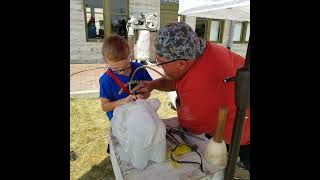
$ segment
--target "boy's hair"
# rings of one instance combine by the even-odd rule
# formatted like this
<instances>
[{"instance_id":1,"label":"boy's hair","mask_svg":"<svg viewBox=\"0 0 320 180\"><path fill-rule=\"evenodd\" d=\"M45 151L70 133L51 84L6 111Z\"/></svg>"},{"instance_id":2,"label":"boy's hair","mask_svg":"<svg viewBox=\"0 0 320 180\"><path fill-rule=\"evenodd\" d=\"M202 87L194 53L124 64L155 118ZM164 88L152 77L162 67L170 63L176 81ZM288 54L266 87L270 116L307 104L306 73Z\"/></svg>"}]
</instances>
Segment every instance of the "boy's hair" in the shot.
<instances>
[{"instance_id":1,"label":"boy's hair","mask_svg":"<svg viewBox=\"0 0 320 180\"><path fill-rule=\"evenodd\" d=\"M105 60L106 60L106 58L111 61L117 61L125 59L129 57L130 53L130 48L128 43L127 40L120 36L115 34L113 34L106 38L105 39L102 48L102 54Z\"/></svg>"}]
</instances>

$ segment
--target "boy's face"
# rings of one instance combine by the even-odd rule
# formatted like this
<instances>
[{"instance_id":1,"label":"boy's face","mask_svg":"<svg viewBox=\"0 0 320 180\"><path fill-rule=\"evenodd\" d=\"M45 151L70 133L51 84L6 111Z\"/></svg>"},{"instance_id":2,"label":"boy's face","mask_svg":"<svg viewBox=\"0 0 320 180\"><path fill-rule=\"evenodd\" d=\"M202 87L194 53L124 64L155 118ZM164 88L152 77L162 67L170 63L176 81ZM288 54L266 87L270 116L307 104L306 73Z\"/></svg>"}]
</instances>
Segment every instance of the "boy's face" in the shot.
<instances>
[{"instance_id":1,"label":"boy's face","mask_svg":"<svg viewBox=\"0 0 320 180\"><path fill-rule=\"evenodd\" d=\"M131 73L131 66L129 58L127 59L126 59L118 61L114 61L106 60L108 66L111 68L112 72L114 72L120 75L127 76L129 76Z\"/></svg>"}]
</instances>

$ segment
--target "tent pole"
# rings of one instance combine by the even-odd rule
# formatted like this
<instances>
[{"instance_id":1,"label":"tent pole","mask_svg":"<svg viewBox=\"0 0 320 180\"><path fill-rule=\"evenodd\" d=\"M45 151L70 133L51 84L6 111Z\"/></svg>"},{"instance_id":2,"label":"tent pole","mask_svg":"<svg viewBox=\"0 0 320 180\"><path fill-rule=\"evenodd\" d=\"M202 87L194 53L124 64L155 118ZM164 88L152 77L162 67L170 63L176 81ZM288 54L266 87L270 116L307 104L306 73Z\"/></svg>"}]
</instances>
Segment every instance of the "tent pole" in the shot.
<instances>
[{"instance_id":1,"label":"tent pole","mask_svg":"<svg viewBox=\"0 0 320 180\"><path fill-rule=\"evenodd\" d=\"M233 41L234 27L233 29L234 23L234 21L230 20L230 24L229 35L227 47L229 50L231 49Z\"/></svg>"},{"instance_id":2,"label":"tent pole","mask_svg":"<svg viewBox=\"0 0 320 180\"><path fill-rule=\"evenodd\" d=\"M250 108L250 38L249 40L246 57L245 65L237 70L236 78L230 78L224 82L228 82L233 81L230 79L235 79L235 98L236 112L236 116L234 122L231 142L228 156L227 165L225 171L225 176L224 180L233 180L237 161L238 156L240 148L240 144L245 120L246 111L249 106Z\"/></svg>"}]
</instances>

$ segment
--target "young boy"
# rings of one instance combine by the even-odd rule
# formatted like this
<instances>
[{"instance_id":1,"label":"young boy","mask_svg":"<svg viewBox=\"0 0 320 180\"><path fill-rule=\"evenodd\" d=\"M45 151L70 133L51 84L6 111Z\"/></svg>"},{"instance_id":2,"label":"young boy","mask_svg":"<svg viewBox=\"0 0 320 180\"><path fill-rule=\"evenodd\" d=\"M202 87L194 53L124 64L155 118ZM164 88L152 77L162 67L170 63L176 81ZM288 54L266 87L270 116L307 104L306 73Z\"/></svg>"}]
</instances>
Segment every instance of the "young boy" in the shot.
<instances>
[{"instance_id":1,"label":"young boy","mask_svg":"<svg viewBox=\"0 0 320 180\"><path fill-rule=\"evenodd\" d=\"M129 102L134 101L139 98L147 99L150 95L150 93L144 96L140 95L141 94L134 95L128 92L129 88L129 83L132 75L135 69L143 65L136 62L130 62L130 49L128 43L125 39L118 35L112 35L105 39L102 48L102 54L105 61L109 68L108 68L107 72L102 75L99 80L100 86L100 94L102 110L106 112L106 114L111 122L113 115L113 111L117 106L125 104ZM140 80L152 80L152 79L148 72L144 69L139 69L136 73L132 81L131 87L132 89L137 85ZM108 154L109 152L109 145L108 147Z\"/></svg>"}]
</instances>

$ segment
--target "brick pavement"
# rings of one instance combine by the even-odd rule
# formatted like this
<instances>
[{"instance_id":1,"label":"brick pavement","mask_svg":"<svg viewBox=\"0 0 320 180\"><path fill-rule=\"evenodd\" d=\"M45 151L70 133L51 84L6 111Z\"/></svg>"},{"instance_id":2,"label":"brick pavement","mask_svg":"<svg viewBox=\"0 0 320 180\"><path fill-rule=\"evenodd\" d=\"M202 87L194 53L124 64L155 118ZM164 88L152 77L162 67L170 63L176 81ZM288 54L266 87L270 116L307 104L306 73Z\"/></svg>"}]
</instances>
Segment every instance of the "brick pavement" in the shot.
<instances>
[{"instance_id":1,"label":"brick pavement","mask_svg":"<svg viewBox=\"0 0 320 180\"><path fill-rule=\"evenodd\" d=\"M80 73L70 76L70 92L84 91L95 90L99 91L99 79L100 77L106 70L102 68L100 69L95 69L101 67L106 67L106 65L104 64L70 64L70 75L75 73L80 72ZM156 79L160 77L160 75L153 71L149 69L147 69L153 79ZM156 66L154 66L148 65L162 73L163 73L163 69ZM89 71L82 72L83 70L87 70ZM89 70L92 69L94 70Z\"/></svg>"}]
</instances>

